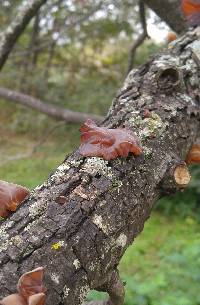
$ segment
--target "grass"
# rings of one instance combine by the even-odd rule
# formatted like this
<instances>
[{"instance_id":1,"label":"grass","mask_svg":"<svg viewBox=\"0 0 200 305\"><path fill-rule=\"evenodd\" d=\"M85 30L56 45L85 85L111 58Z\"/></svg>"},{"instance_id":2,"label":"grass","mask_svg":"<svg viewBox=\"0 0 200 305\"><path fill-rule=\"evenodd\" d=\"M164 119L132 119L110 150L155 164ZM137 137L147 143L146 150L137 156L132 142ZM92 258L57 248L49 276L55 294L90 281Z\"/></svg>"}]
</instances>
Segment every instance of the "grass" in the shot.
<instances>
[{"instance_id":1,"label":"grass","mask_svg":"<svg viewBox=\"0 0 200 305\"><path fill-rule=\"evenodd\" d=\"M162 209L152 213L152 216L146 224L143 232L135 241L133 245L127 250L119 266L121 277L126 283L126 305L200 305L200 294L199 290L200 272L200 226L197 220L189 212L187 216L183 216L177 212L173 214L168 211L165 214ZM0 150L1 155L0 168L0 179L10 181L24 185L32 189L46 179L51 171L55 169L57 165L62 162L66 154L73 150L78 144L79 138L78 126L61 126L52 134L48 137L48 141L44 143L38 149L31 157L23 158L7 162L8 158L17 154L24 154L29 153L38 140L38 136L31 132L26 134L22 133L17 133L11 129L1 131ZM93 291L88 297L88 299L105 297L104 295ZM164 205L171 203L165 199Z\"/></svg>"},{"instance_id":2,"label":"grass","mask_svg":"<svg viewBox=\"0 0 200 305\"><path fill-rule=\"evenodd\" d=\"M133 245L129 247L121 261L119 269L122 278L126 283L126 305L196 305L200 304L199 282L200 278L199 267L200 269L200 236L199 225L193 218L180 219L176 216L169 218L159 213L155 212L146 224L143 232L135 241ZM100 293L92 292L88 299L100 298Z\"/></svg>"}]
</instances>

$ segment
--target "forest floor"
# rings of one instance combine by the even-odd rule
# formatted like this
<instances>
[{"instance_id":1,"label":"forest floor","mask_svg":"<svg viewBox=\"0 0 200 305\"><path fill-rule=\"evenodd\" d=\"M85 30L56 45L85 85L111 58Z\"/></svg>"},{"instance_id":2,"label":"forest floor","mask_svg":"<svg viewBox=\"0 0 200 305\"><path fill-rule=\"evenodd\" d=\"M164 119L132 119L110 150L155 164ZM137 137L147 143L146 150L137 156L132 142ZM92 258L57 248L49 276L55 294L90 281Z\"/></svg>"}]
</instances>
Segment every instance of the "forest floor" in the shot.
<instances>
[{"instance_id":1,"label":"forest floor","mask_svg":"<svg viewBox=\"0 0 200 305\"><path fill-rule=\"evenodd\" d=\"M126 305L200 305L200 292L199 288L200 274L200 222L190 214L184 216L179 213L167 213L162 210L156 209L146 224L143 232L135 241L133 245L127 250L121 262L120 267L121 275L126 284ZM78 146L79 140L78 126L67 126L61 125L54 130L53 133L49 134L46 141L37 146L37 144L42 138L41 134L30 131L16 132L15 126L9 123L9 129L4 122L3 116L1 118L0 141L0 179L24 185L31 189L45 180L48 176L63 160L66 154L69 153ZM103 296L93 291L88 298L98 297L99 299ZM170 205L170 199L164 200L164 205ZM49 131L47 127L42 133ZM33 148L38 146L34 154Z\"/></svg>"}]
</instances>

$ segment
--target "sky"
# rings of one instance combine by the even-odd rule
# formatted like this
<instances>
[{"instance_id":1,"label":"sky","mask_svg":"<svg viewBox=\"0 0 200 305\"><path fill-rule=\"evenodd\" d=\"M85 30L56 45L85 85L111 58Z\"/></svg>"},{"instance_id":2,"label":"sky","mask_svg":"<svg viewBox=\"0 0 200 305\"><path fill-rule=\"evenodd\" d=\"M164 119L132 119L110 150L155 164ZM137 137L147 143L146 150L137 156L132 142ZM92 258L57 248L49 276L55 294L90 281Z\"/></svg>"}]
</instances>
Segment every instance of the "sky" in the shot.
<instances>
[{"instance_id":1,"label":"sky","mask_svg":"<svg viewBox=\"0 0 200 305\"><path fill-rule=\"evenodd\" d=\"M147 30L150 37L158 43L165 41L168 33L170 30L168 26L167 26L165 22L159 22L161 23L155 22L158 17L157 17L153 11L151 11L150 14L150 18L148 18L147 23Z\"/></svg>"}]
</instances>

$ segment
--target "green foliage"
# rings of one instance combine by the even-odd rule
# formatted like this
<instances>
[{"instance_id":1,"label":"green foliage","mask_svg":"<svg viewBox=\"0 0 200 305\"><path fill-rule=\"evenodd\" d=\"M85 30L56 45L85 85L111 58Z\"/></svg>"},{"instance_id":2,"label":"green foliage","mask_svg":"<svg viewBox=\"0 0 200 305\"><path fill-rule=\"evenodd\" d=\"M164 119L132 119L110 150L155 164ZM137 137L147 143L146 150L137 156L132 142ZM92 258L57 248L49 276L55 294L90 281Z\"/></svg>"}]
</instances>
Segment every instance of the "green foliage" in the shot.
<instances>
[{"instance_id":1,"label":"green foliage","mask_svg":"<svg viewBox=\"0 0 200 305\"><path fill-rule=\"evenodd\" d=\"M120 264L121 277L126 283L126 298L125 305L198 305L200 301L199 287L200 249L199 244L200 240L199 225L194 219L190 218L184 220L178 217L165 217L160 214L154 213L150 220L146 224L143 233L138 237L130 248L126 252ZM89 295L88 299L92 299L97 297L103 298L106 296L99 293L93 292Z\"/></svg>"},{"instance_id":2,"label":"green foliage","mask_svg":"<svg viewBox=\"0 0 200 305\"><path fill-rule=\"evenodd\" d=\"M24 134L24 132L17 135L12 131L5 133L4 134L0 141L0 152L1 156L0 165L0 179L8 181L27 186L27 187L32 189L36 186L44 181L53 170L64 160L65 156L73 150L78 145L79 139L79 135L78 126L74 124L70 126L62 125L54 129L54 132L47 135L46 141L37 147L36 151L32 154L33 149L39 142L41 138L39 132L35 134L31 131Z\"/></svg>"},{"instance_id":3,"label":"green foliage","mask_svg":"<svg viewBox=\"0 0 200 305\"><path fill-rule=\"evenodd\" d=\"M199 199L200 189L200 170L199 166L193 166L191 169L192 180L188 187L184 192L180 192L174 195L169 196L165 198L162 198L157 204L157 210L162 212L169 216L173 214L177 214L181 217L185 218L188 216L195 217L199 222L200 220L200 203Z\"/></svg>"}]
</instances>

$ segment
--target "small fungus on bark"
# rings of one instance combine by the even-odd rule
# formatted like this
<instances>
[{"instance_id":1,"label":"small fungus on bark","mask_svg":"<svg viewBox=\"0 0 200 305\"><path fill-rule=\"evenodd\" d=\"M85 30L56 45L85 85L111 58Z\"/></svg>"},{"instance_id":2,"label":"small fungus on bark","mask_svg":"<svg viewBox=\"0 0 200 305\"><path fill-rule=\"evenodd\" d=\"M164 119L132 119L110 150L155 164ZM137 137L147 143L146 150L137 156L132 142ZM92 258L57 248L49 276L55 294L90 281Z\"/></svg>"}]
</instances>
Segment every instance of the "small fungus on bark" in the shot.
<instances>
[{"instance_id":1,"label":"small fungus on bark","mask_svg":"<svg viewBox=\"0 0 200 305\"><path fill-rule=\"evenodd\" d=\"M24 200L30 193L30 191L26 188L22 186L11 183L9 183L5 181L0 180L0 217L6 217L12 212L16 211L17 208Z\"/></svg>"},{"instance_id":2,"label":"small fungus on bark","mask_svg":"<svg viewBox=\"0 0 200 305\"><path fill-rule=\"evenodd\" d=\"M182 8L183 13L187 20L190 26L198 26L200 23L200 0L182 0L181 6Z\"/></svg>"},{"instance_id":3,"label":"small fungus on bark","mask_svg":"<svg viewBox=\"0 0 200 305\"><path fill-rule=\"evenodd\" d=\"M56 203L63 205L67 203L67 197L60 195L62 196L60 196L56 199Z\"/></svg>"},{"instance_id":4,"label":"small fungus on bark","mask_svg":"<svg viewBox=\"0 0 200 305\"><path fill-rule=\"evenodd\" d=\"M130 151L136 156L140 155L142 152L137 136L131 131L127 129L118 128L114 129L110 129L105 127L99 127L91 120L87 120L83 125L80 130L81 134L81 145L79 149L80 154L86 157L101 157L106 160L114 159L120 156L125 157L129 156L128 155Z\"/></svg>"},{"instance_id":5,"label":"small fungus on bark","mask_svg":"<svg viewBox=\"0 0 200 305\"><path fill-rule=\"evenodd\" d=\"M150 118L151 117L151 113L149 109L144 109L142 112L142 117L145 118Z\"/></svg>"},{"instance_id":6,"label":"small fungus on bark","mask_svg":"<svg viewBox=\"0 0 200 305\"><path fill-rule=\"evenodd\" d=\"M20 295L18 294L14 294L10 295L6 297L1 301L0 302L1 305L27 305L26 299Z\"/></svg>"},{"instance_id":7,"label":"small fungus on bark","mask_svg":"<svg viewBox=\"0 0 200 305\"><path fill-rule=\"evenodd\" d=\"M43 267L40 267L33 270L22 275L18 283L17 288L20 294L26 298L39 293L44 293L46 292L46 288L43 285L43 281L44 271Z\"/></svg>"},{"instance_id":8,"label":"small fungus on bark","mask_svg":"<svg viewBox=\"0 0 200 305\"><path fill-rule=\"evenodd\" d=\"M167 42L169 43L177 39L177 37L176 33L172 32L168 32L167 37Z\"/></svg>"},{"instance_id":9,"label":"small fungus on bark","mask_svg":"<svg viewBox=\"0 0 200 305\"><path fill-rule=\"evenodd\" d=\"M43 281L44 269L40 267L33 270L22 275L18 282L17 289L18 289L18 293L5 297L4 299L0 301L0 305L44 305L45 303L45 297L46 289L43 285Z\"/></svg>"},{"instance_id":10,"label":"small fungus on bark","mask_svg":"<svg viewBox=\"0 0 200 305\"><path fill-rule=\"evenodd\" d=\"M186 162L188 165L193 164L200 164L200 140L199 140L195 143L194 143L189 152L186 158Z\"/></svg>"}]
</instances>

